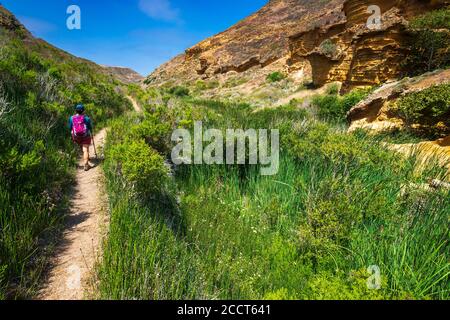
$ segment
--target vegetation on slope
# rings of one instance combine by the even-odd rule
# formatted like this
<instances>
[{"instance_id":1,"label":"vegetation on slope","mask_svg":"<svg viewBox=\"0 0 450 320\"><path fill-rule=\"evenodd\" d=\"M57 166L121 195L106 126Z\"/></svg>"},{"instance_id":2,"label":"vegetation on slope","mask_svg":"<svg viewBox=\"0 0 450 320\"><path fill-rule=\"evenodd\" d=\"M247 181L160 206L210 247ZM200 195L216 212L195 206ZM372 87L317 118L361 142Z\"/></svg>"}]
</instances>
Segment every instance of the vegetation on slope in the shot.
<instances>
[{"instance_id":1,"label":"vegetation on slope","mask_svg":"<svg viewBox=\"0 0 450 320\"><path fill-rule=\"evenodd\" d=\"M400 99L395 107L401 116L405 121L409 128L416 127L416 131L420 131L426 133L434 138L450 134L450 84L442 84L430 87L418 92L408 94Z\"/></svg>"},{"instance_id":2,"label":"vegetation on slope","mask_svg":"<svg viewBox=\"0 0 450 320\"><path fill-rule=\"evenodd\" d=\"M71 185L77 152L72 143L67 128L68 117L72 114L74 105L78 103L85 104L97 127L102 126L108 118L117 116L128 107L128 102L120 93L116 92L117 82L100 72L100 68L91 63L71 56L54 48L42 41L33 39L23 29L9 30L1 28L0 35L0 216L0 297L7 298L31 297L38 285L38 280L44 267L48 251L39 250L43 244L50 245L54 234L60 225L63 210L66 206L65 195Z\"/></svg>"},{"instance_id":3,"label":"vegetation on slope","mask_svg":"<svg viewBox=\"0 0 450 320\"><path fill-rule=\"evenodd\" d=\"M312 102L312 106L316 108L318 116L322 119L331 122L342 122L346 115L348 111L360 101L367 97L371 91L371 89L356 89L342 96L338 96L338 90L332 90L325 95L318 95L313 98Z\"/></svg>"},{"instance_id":4,"label":"vegetation on slope","mask_svg":"<svg viewBox=\"0 0 450 320\"><path fill-rule=\"evenodd\" d=\"M405 69L409 71L410 75L417 75L437 69L442 68L447 68L450 64L450 28L449 24L450 18L450 7L432 11L417 17L410 22L411 36L409 40L409 53L404 63Z\"/></svg>"},{"instance_id":5,"label":"vegetation on slope","mask_svg":"<svg viewBox=\"0 0 450 320\"><path fill-rule=\"evenodd\" d=\"M255 111L249 105L188 98L180 100L152 90L148 92L137 92L145 106L145 115L117 120L107 141L105 171L107 176L111 213L111 231L105 247L103 261L98 271L100 297L110 299L325 299L448 298L447 280L449 275L448 213L450 206L448 191L427 192L407 187L412 183L421 183L444 172L436 167L419 173L414 170L415 158L404 159L384 147L381 141L362 132L345 133L327 122L316 120L306 112L291 106ZM280 170L276 176L261 177L258 166L244 165L179 165L172 176L154 180L152 189L141 190L139 180L164 174L163 162L169 148L159 148L153 139L157 131L158 142L167 141L167 132L157 126L169 124L171 128L191 128L195 120L202 120L205 128L279 128L281 135ZM149 173L139 176L127 174L128 159L114 156L116 148L137 148L144 150L140 154L152 154ZM381 270L381 290L371 290L367 288L368 266L377 265ZM141 159L134 158L134 163L149 161L147 156ZM126 123L134 123L130 130L123 131Z\"/></svg>"}]
</instances>

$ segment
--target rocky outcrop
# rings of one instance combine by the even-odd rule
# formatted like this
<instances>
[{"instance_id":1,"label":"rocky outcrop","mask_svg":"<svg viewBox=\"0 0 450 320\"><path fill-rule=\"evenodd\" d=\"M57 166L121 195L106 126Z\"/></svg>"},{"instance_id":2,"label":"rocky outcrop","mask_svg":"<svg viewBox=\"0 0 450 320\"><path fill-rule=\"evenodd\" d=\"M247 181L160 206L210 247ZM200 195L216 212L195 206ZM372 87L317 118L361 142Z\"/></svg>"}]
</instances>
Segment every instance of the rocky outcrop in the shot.
<instances>
[{"instance_id":1,"label":"rocky outcrop","mask_svg":"<svg viewBox=\"0 0 450 320\"><path fill-rule=\"evenodd\" d=\"M407 53L405 43L408 37L407 20L416 15L442 6L445 1L397 0L346 0L332 15L333 23L322 25L310 30L305 30L300 33L290 37L291 45L291 60L294 66L297 61L306 59L311 63L313 80L316 85L320 86L328 82L339 81L343 83L343 90L347 91L354 87L376 85L398 77L404 71L401 64ZM376 28L369 28L367 23L373 13L367 9L372 5L377 5L381 10L381 24ZM326 43L328 48L323 48Z\"/></svg>"},{"instance_id":2,"label":"rocky outcrop","mask_svg":"<svg viewBox=\"0 0 450 320\"><path fill-rule=\"evenodd\" d=\"M404 123L400 116L396 113L394 106L396 100L411 93L421 91L435 85L440 84L450 83L450 70L441 70L419 76L412 78L405 78L400 81L387 83L376 90L366 99L362 101L355 106L348 112L347 117L350 124L349 131L353 131L359 128L366 129L378 132L383 131L389 131L404 128Z\"/></svg>"},{"instance_id":3,"label":"rocky outcrop","mask_svg":"<svg viewBox=\"0 0 450 320\"><path fill-rule=\"evenodd\" d=\"M384 85L375 91L366 99L362 101L350 110L347 116L350 123L349 132L359 129L364 129L376 133L403 129L405 125L403 120L396 112L395 107L395 103L399 98L412 93L424 90L435 85L450 83L450 70L442 70L412 78L406 78L400 81L391 82ZM447 173L442 179L450 183L450 135L434 141L424 141L419 143L395 144L385 144L390 149L400 153L408 157L414 156L417 162L417 170L425 169L430 163L446 169Z\"/></svg>"},{"instance_id":4,"label":"rocky outcrop","mask_svg":"<svg viewBox=\"0 0 450 320\"><path fill-rule=\"evenodd\" d=\"M291 74L300 71L310 71L315 85L320 86L328 82L338 81L343 82L343 91L349 90L354 87L379 84L398 77L401 73L401 63L406 53L404 41L409 37L406 29L407 21L417 15L444 5L449 2L445 0L330 0L326 1L306 0L272 0L259 11L227 30L198 44L159 68L149 76L148 83L159 84L169 81L186 82L202 79L216 79L226 81L228 75L240 74L249 70L259 70L278 62L286 61L281 71ZM372 13L367 10L372 4L380 7L382 15L381 28L371 29L367 26L367 22Z\"/></svg>"}]
</instances>

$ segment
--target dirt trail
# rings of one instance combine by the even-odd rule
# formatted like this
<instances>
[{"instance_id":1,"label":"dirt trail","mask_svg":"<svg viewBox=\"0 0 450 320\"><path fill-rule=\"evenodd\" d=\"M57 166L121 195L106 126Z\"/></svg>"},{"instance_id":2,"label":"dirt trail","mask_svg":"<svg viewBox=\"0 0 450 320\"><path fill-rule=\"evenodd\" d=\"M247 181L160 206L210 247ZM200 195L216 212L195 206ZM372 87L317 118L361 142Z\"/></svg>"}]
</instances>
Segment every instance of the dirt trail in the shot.
<instances>
[{"instance_id":1,"label":"dirt trail","mask_svg":"<svg viewBox=\"0 0 450 320\"><path fill-rule=\"evenodd\" d=\"M126 97L130 100L130 103L131 101L133 107L136 112L141 113L142 111L142 109L133 97L129 96Z\"/></svg>"},{"instance_id":2,"label":"dirt trail","mask_svg":"<svg viewBox=\"0 0 450 320\"><path fill-rule=\"evenodd\" d=\"M37 298L41 300L81 300L92 295L94 276L94 266L101 253L101 245L108 226L108 218L106 213L107 201L102 185L103 179L101 168L97 162L97 166L86 172L82 170L83 164L81 158L75 179L76 185L70 206L70 211L66 220L63 237L56 250L46 284L39 294ZM98 152L104 145L107 131L103 129L93 138ZM132 97L127 96L136 112L142 112L142 108ZM92 159L93 148L91 148L91 157Z\"/></svg>"},{"instance_id":3,"label":"dirt trail","mask_svg":"<svg viewBox=\"0 0 450 320\"><path fill-rule=\"evenodd\" d=\"M70 211L66 221L65 231L62 240L58 245L46 285L39 294L38 299L47 300L80 300L85 297L91 284L93 267L99 255L102 241L102 231L108 222L106 213L106 200L102 191L102 174L100 165L86 172L81 169L82 161L80 161L80 167L77 171L76 178L76 184L70 207ZM102 129L94 138L97 148L103 147L107 129Z\"/></svg>"}]
</instances>

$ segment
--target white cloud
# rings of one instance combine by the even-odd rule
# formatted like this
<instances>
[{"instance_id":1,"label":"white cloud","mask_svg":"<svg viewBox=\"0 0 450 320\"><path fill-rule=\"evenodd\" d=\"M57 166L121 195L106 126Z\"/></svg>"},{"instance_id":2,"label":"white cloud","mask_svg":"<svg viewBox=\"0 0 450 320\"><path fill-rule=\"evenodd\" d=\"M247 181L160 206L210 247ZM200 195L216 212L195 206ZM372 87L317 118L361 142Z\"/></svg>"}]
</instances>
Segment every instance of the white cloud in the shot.
<instances>
[{"instance_id":1,"label":"white cloud","mask_svg":"<svg viewBox=\"0 0 450 320\"><path fill-rule=\"evenodd\" d=\"M142 11L150 17L156 20L159 20L171 22L181 22L179 11L177 8L173 8L169 0L139 0L139 7L141 11Z\"/></svg>"}]
</instances>

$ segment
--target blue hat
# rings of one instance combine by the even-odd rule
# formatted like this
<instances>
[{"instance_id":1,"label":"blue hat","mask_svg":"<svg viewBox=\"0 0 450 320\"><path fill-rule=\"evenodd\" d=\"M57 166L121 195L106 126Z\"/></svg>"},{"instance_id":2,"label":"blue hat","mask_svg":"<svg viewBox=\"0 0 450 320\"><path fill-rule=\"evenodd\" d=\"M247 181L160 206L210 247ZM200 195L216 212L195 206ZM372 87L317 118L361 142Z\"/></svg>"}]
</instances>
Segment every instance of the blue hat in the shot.
<instances>
[{"instance_id":1,"label":"blue hat","mask_svg":"<svg viewBox=\"0 0 450 320\"><path fill-rule=\"evenodd\" d=\"M84 105L82 104L78 104L75 108L76 111L84 111L85 109Z\"/></svg>"}]
</instances>

